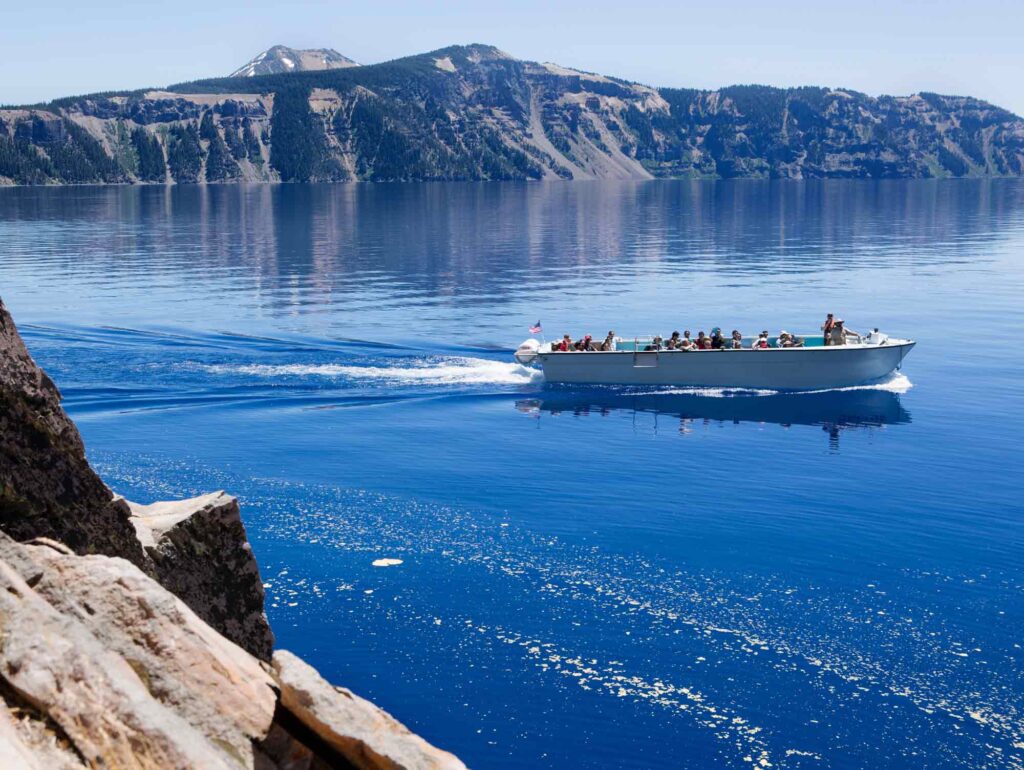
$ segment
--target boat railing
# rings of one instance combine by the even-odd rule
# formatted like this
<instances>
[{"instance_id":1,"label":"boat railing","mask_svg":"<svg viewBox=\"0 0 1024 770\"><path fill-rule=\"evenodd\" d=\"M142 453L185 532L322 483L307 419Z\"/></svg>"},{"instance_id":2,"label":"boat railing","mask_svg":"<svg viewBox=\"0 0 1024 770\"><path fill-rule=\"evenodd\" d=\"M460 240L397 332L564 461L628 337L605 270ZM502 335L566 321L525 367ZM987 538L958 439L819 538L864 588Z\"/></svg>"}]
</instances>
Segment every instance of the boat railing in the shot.
<instances>
[{"instance_id":1,"label":"boat railing","mask_svg":"<svg viewBox=\"0 0 1024 770\"><path fill-rule=\"evenodd\" d=\"M618 340L616 346L616 352L648 353L657 351L645 351L644 348L652 344L654 340L653 336L647 337L636 337L632 340ZM803 347L824 347L824 337L820 335L795 335L804 341ZM744 336L742 340L743 349L752 349L758 337L754 336ZM770 338L769 348L776 348L776 338ZM662 346L659 351L672 351ZM730 345L723 349L728 350L734 349ZM732 343L727 338L726 343Z\"/></svg>"},{"instance_id":2,"label":"boat railing","mask_svg":"<svg viewBox=\"0 0 1024 770\"><path fill-rule=\"evenodd\" d=\"M655 335L643 337L636 336L632 340L617 338L615 347L613 352L621 352L632 353L635 357L639 354L648 354L664 352L674 352L663 346L656 350L644 350L654 343ZM825 346L824 336L820 334L809 334L805 335L794 335L803 340L802 348L816 348ZM747 350L752 349L758 337L754 336L744 336L742 340L742 349ZM770 337L768 346L772 349L778 349L776 342L777 337ZM856 340L856 344L865 344L866 338L859 336ZM555 352L553 342L550 352ZM733 350L730 345L724 350ZM727 339L727 344L731 341Z\"/></svg>"}]
</instances>

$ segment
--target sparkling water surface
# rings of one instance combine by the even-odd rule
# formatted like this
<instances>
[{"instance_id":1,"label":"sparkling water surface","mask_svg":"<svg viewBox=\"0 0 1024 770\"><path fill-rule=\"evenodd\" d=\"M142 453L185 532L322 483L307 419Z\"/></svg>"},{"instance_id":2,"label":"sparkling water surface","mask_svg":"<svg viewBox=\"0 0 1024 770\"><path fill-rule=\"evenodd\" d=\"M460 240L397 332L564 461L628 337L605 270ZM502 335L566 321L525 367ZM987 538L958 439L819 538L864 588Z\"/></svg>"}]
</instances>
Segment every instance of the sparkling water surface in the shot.
<instances>
[{"instance_id":1,"label":"sparkling water surface","mask_svg":"<svg viewBox=\"0 0 1024 770\"><path fill-rule=\"evenodd\" d=\"M60 386L96 465L114 490L143 502L224 488L237 496L267 584L268 610L281 646L305 656L330 678L379 703L415 730L479 768L955 768L1024 768L1024 514L1018 468L1024 425L1024 182L994 181L537 183L0 189L0 290L36 357ZM901 373L879 386L802 394L674 388L556 388L510 354L539 318L548 337L726 329L813 332L831 310L860 332L874 327L919 341Z\"/></svg>"}]
</instances>

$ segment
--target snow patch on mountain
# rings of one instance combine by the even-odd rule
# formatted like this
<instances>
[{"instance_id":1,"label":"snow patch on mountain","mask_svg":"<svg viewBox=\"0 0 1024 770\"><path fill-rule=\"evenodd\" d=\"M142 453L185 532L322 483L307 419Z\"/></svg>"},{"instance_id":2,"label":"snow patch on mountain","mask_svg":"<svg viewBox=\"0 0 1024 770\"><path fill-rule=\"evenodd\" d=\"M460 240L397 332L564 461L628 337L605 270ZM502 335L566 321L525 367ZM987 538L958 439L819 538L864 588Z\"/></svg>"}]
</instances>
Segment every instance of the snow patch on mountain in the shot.
<instances>
[{"instance_id":1,"label":"snow patch on mountain","mask_svg":"<svg viewBox=\"0 0 1024 770\"><path fill-rule=\"evenodd\" d=\"M259 54L244 65L231 73L230 77L250 77L287 72L324 70L358 66L357 63L333 49L294 49L284 46L277 45Z\"/></svg>"}]
</instances>

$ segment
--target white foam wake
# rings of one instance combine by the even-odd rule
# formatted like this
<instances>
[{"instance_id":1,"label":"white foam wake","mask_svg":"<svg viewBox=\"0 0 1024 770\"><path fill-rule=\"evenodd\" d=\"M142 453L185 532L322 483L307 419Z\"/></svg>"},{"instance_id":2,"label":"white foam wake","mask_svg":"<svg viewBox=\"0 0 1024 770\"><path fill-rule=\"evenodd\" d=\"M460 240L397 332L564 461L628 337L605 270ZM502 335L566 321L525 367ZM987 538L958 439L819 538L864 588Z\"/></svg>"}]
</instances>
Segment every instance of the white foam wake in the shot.
<instances>
[{"instance_id":1,"label":"white foam wake","mask_svg":"<svg viewBox=\"0 0 1024 770\"><path fill-rule=\"evenodd\" d=\"M717 398L770 396L784 393L795 396L813 394L869 390L879 390L903 395L912 388L913 384L906 375L896 371L891 377L877 382L845 387L795 391L782 391L770 389L699 387L685 387L661 389L650 391L649 395L692 395Z\"/></svg>"},{"instance_id":2,"label":"white foam wake","mask_svg":"<svg viewBox=\"0 0 1024 770\"><path fill-rule=\"evenodd\" d=\"M886 391L898 394L904 394L912 388L913 384L906 375L900 372L894 372L889 378L873 383L844 387L801 392L808 393L839 392L865 390L877 390Z\"/></svg>"},{"instance_id":3,"label":"white foam wake","mask_svg":"<svg viewBox=\"0 0 1024 770\"><path fill-rule=\"evenodd\" d=\"M400 384L443 385L480 384L503 385L527 385L542 382L543 372L514 363L475 358L453 357L392 366L362 366L327 364L315 365L298 364L280 365L216 365L204 366L203 370L216 374L240 374L272 378L284 376L313 376L389 382Z\"/></svg>"},{"instance_id":4,"label":"white foam wake","mask_svg":"<svg viewBox=\"0 0 1024 770\"><path fill-rule=\"evenodd\" d=\"M677 387L654 390L644 395L690 395L714 398L749 397L777 395L779 391L768 389L755 389L732 387Z\"/></svg>"}]
</instances>

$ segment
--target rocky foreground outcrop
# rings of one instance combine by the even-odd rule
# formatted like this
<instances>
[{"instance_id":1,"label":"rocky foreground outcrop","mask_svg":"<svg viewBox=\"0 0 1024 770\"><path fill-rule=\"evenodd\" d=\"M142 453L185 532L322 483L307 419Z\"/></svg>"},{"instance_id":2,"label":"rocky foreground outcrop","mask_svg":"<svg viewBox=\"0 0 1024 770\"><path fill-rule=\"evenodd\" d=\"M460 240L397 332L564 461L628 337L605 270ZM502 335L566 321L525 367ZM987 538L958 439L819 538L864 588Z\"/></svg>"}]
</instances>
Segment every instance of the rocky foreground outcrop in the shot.
<instances>
[{"instance_id":1,"label":"rocky foreground outcrop","mask_svg":"<svg viewBox=\"0 0 1024 770\"><path fill-rule=\"evenodd\" d=\"M273 637L265 617L259 571L244 533L237 501L221 492L186 501L140 506L115 498L88 466L79 434L60 407L58 390L32 360L0 300L0 664L0 768L43 770L67 768L310 768L463 768L459 759L428 744L371 703L325 681L314 669L287 651L273 651Z\"/></svg>"},{"instance_id":2,"label":"rocky foreground outcrop","mask_svg":"<svg viewBox=\"0 0 1024 770\"><path fill-rule=\"evenodd\" d=\"M60 393L52 381L33 361L4 305L0 300L0 530L18 540L46 536L64 543L78 553L100 553L122 557L138 565L145 563L145 556L135 534L127 504L116 499L87 462L83 443L77 429L60 406Z\"/></svg>"},{"instance_id":3,"label":"rocky foreground outcrop","mask_svg":"<svg viewBox=\"0 0 1024 770\"><path fill-rule=\"evenodd\" d=\"M264 593L259 571L244 529L237 500L222 491L192 499L143 505L129 502L131 519L150 564L152 573L161 584L183 600L212 627L258 658L268 661L273 650L274 638L264 611Z\"/></svg>"}]
</instances>

